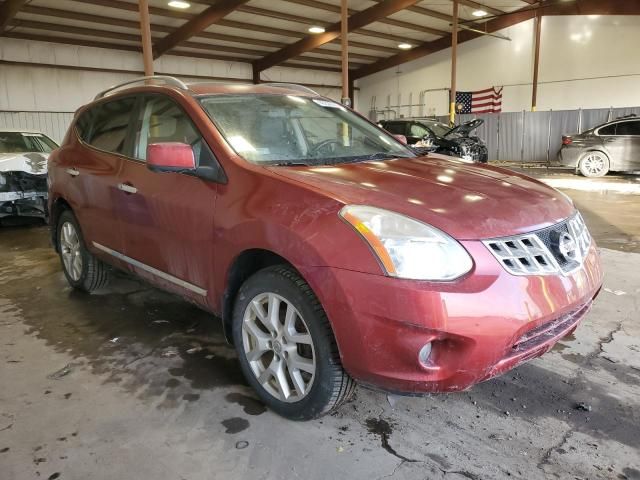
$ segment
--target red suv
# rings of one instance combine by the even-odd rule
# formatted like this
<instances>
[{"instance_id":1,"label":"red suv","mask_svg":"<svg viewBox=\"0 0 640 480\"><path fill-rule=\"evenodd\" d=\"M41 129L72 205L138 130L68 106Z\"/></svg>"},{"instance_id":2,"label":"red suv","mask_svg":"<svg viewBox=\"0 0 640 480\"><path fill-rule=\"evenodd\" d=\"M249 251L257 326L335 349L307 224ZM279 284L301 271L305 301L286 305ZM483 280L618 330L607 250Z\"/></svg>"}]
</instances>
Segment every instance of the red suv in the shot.
<instances>
[{"instance_id":1,"label":"red suv","mask_svg":"<svg viewBox=\"0 0 640 480\"><path fill-rule=\"evenodd\" d=\"M602 285L599 255L581 217L567 197L537 181L509 171L437 155L422 157L358 114L301 86L278 84L248 85L186 85L176 79L155 77L136 87L110 89L78 111L63 143L49 158L49 198L53 241L70 285L88 292L106 285L110 266L134 273L160 288L175 292L222 319L227 337L234 344L247 381L275 412L292 419L310 419L326 413L350 397L355 381L389 391L411 394L462 390L542 354L578 326Z\"/></svg>"}]
</instances>

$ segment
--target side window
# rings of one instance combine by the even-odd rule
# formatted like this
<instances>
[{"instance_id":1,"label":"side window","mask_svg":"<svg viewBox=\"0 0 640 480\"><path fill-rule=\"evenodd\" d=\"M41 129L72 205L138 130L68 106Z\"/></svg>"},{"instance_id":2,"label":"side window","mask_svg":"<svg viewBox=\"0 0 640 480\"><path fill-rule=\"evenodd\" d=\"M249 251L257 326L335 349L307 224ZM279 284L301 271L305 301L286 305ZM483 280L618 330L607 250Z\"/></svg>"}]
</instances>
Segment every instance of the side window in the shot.
<instances>
[{"instance_id":1,"label":"side window","mask_svg":"<svg viewBox=\"0 0 640 480\"><path fill-rule=\"evenodd\" d=\"M406 133L406 124L404 123L394 123L390 122L384 124L385 126L385 130L392 134L403 135L407 134Z\"/></svg>"},{"instance_id":2,"label":"side window","mask_svg":"<svg viewBox=\"0 0 640 480\"><path fill-rule=\"evenodd\" d=\"M192 147L197 161L200 157L204 143L203 139L191 121L180 107L172 100L164 96L147 96L140 111L140 116L137 123L138 128L134 145L134 157L140 160L146 160L147 147L151 144L158 143L176 142L188 144Z\"/></svg>"},{"instance_id":3,"label":"side window","mask_svg":"<svg viewBox=\"0 0 640 480\"><path fill-rule=\"evenodd\" d=\"M599 129L598 131L598 135L601 136L616 135L616 126L617 124L613 123L615 124L608 125Z\"/></svg>"},{"instance_id":4,"label":"side window","mask_svg":"<svg viewBox=\"0 0 640 480\"><path fill-rule=\"evenodd\" d=\"M430 133L427 128L421 125L416 123L412 123L411 125L410 132L410 136L414 137L418 137L421 138Z\"/></svg>"},{"instance_id":5,"label":"side window","mask_svg":"<svg viewBox=\"0 0 640 480\"><path fill-rule=\"evenodd\" d=\"M92 115L95 109L96 108L90 109L84 111L78 118L75 125L76 130L78 135L83 142L88 143L90 132L91 134L91 121Z\"/></svg>"},{"instance_id":6,"label":"side window","mask_svg":"<svg viewBox=\"0 0 640 480\"><path fill-rule=\"evenodd\" d=\"M135 103L134 97L130 97L108 102L95 107L91 111L92 129L87 139L88 143L98 149L110 152L124 154L126 137L131 118L131 113Z\"/></svg>"},{"instance_id":7,"label":"side window","mask_svg":"<svg viewBox=\"0 0 640 480\"><path fill-rule=\"evenodd\" d=\"M631 136L640 136L640 121L628 121L622 122L617 124L616 135Z\"/></svg>"}]
</instances>

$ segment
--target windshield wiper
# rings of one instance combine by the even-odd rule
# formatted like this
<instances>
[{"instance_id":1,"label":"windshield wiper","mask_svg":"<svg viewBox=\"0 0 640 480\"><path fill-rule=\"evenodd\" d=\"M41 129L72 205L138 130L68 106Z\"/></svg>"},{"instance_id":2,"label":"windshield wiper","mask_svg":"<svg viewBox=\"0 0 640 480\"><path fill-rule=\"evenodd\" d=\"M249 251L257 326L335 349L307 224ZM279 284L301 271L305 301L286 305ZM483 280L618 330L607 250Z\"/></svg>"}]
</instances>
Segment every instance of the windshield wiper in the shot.
<instances>
[{"instance_id":1,"label":"windshield wiper","mask_svg":"<svg viewBox=\"0 0 640 480\"><path fill-rule=\"evenodd\" d=\"M389 153L382 152L378 152L365 157L363 157L362 160L375 160L390 159L409 158L411 158L406 155L401 155Z\"/></svg>"},{"instance_id":2,"label":"windshield wiper","mask_svg":"<svg viewBox=\"0 0 640 480\"><path fill-rule=\"evenodd\" d=\"M297 161L281 161L279 162L267 164L270 166L310 166L308 165L310 164Z\"/></svg>"}]
</instances>

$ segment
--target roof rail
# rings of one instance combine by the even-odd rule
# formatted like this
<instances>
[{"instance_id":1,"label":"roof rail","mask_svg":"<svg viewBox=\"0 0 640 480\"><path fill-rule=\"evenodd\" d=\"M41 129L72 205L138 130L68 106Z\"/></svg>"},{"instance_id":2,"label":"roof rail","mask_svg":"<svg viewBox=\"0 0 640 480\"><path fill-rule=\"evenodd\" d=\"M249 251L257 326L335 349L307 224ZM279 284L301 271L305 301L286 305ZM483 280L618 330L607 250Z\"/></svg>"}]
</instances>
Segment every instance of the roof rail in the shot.
<instances>
[{"instance_id":1,"label":"roof rail","mask_svg":"<svg viewBox=\"0 0 640 480\"><path fill-rule=\"evenodd\" d=\"M261 83L261 85L278 88L284 88L292 90L296 90L302 92L320 96L318 92L314 91L314 90L303 85L291 83L271 82Z\"/></svg>"},{"instance_id":2,"label":"roof rail","mask_svg":"<svg viewBox=\"0 0 640 480\"><path fill-rule=\"evenodd\" d=\"M118 84L108 88L102 91L95 96L94 101L104 97L109 93L119 88L129 85L141 82L154 81L160 81L164 82L168 85L171 85L179 88L183 90L189 90L188 86L183 82L175 77L164 75L154 75L150 76L141 77Z\"/></svg>"}]
</instances>

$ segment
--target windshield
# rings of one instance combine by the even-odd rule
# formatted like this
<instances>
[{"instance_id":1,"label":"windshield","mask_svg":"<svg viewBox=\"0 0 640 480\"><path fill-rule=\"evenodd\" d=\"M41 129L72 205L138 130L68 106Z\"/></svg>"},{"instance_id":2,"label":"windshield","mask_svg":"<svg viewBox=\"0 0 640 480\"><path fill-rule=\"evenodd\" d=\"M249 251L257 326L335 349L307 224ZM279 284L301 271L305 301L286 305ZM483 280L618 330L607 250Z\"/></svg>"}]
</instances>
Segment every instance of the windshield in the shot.
<instances>
[{"instance_id":1,"label":"windshield","mask_svg":"<svg viewBox=\"0 0 640 480\"><path fill-rule=\"evenodd\" d=\"M341 163L355 161L416 156L412 152L394 138L337 103L326 99L285 95L254 95L224 95L203 97L200 101L213 121L229 143L240 156L253 163L290 165L295 164L312 165Z\"/></svg>"},{"instance_id":2,"label":"windshield","mask_svg":"<svg viewBox=\"0 0 640 480\"><path fill-rule=\"evenodd\" d=\"M14 153L37 152L49 153L54 149L58 146L50 139L42 134L15 132L0 132L0 153Z\"/></svg>"},{"instance_id":3,"label":"windshield","mask_svg":"<svg viewBox=\"0 0 640 480\"><path fill-rule=\"evenodd\" d=\"M427 127L438 137L443 137L452 129L448 125L439 122L433 121L424 122Z\"/></svg>"}]
</instances>

